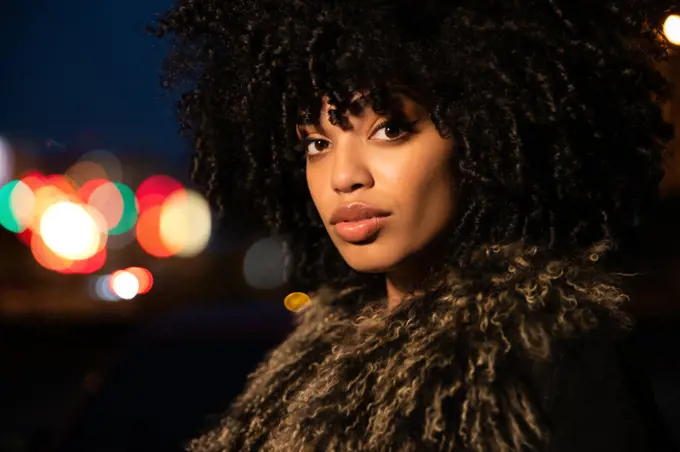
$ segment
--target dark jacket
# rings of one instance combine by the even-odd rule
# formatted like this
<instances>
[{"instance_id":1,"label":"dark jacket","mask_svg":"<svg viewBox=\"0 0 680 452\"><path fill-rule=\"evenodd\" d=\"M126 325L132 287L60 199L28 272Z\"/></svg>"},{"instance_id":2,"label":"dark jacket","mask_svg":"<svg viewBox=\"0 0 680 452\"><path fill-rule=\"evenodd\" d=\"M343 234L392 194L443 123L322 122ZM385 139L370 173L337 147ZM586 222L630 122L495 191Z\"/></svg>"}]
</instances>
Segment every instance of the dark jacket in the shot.
<instances>
[{"instance_id":1,"label":"dark jacket","mask_svg":"<svg viewBox=\"0 0 680 452\"><path fill-rule=\"evenodd\" d=\"M596 334L581 338L565 349L552 370L554 376L548 380L546 412L550 413L551 427L550 452L589 451L680 451L658 412L645 371L634 360L622 341L613 340L613 334L598 330Z\"/></svg>"},{"instance_id":2,"label":"dark jacket","mask_svg":"<svg viewBox=\"0 0 680 452\"><path fill-rule=\"evenodd\" d=\"M614 280L597 266L599 248L589 249L582 259L557 260L541 254L538 249L515 246L482 248L465 269L450 272L438 288L406 299L393 311L388 311L381 297L369 297L361 287L340 291L323 288L312 296L312 301L297 313L297 329L251 374L245 391L213 428L190 445L192 451L454 451L645 452L674 450L660 425L648 388L617 350L629 322L618 306L627 299Z\"/></svg>"}]
</instances>

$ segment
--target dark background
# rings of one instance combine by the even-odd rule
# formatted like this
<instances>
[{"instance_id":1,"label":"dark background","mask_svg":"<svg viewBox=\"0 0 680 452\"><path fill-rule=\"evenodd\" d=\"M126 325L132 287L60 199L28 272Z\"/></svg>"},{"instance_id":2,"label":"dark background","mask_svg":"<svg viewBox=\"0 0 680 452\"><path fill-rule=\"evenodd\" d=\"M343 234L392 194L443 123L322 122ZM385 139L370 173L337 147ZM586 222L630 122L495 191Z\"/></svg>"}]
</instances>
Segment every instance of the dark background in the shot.
<instances>
[{"instance_id":1,"label":"dark background","mask_svg":"<svg viewBox=\"0 0 680 452\"><path fill-rule=\"evenodd\" d=\"M0 229L0 452L56 450L77 451L179 450L183 441L197 434L206 415L220 410L240 389L246 373L286 333L290 318L281 301L291 289L284 286L268 291L251 288L243 277L244 256L250 246L267 235L237 215L215 230L207 251L192 259L154 259L134 245L110 256L102 273L132 264L150 268L156 281L150 294L112 304L90 298L85 277L55 274L39 266L13 234ZM190 144L179 138L173 99L159 87L159 72L167 47L144 30L171 2L166 0L68 1L41 0L27 1L0 0L0 57L2 76L0 86L0 135L22 144L16 159L30 161L47 173L62 173L87 151L104 149L117 155L126 169L126 181L134 189L141 178L156 174L169 174L189 187Z\"/></svg>"},{"instance_id":2,"label":"dark background","mask_svg":"<svg viewBox=\"0 0 680 452\"><path fill-rule=\"evenodd\" d=\"M0 451L179 451L183 442L200 431L208 414L218 412L241 388L245 375L267 350L280 341L288 330L290 317L282 304L283 297L295 288L284 286L267 291L252 289L243 278L243 259L250 245L267 235L237 215L216 231L206 252L193 259L152 259L136 247L111 255L104 272L127 265L145 265L155 274L155 285L150 293L127 302L103 303L87 296L85 277L57 275L39 267L13 234L0 230ZM61 172L88 150L104 149L116 154L137 175L170 174L189 186L190 145L179 139L172 101L159 88L158 73L166 47L145 32L145 26L172 3L168 0L133 1L39 0L28 1L0 0L0 134L25 143L24 152L45 169ZM639 247L628 256L633 265L645 271L631 287L632 308L641 320L627 347L653 384L655 395L670 429L680 431L678 345L678 302L680 267L678 252L680 166L672 159L662 186L664 202L651 222L645 225ZM678 99L664 108L669 120L679 123ZM662 70L678 81L678 59Z\"/></svg>"}]
</instances>

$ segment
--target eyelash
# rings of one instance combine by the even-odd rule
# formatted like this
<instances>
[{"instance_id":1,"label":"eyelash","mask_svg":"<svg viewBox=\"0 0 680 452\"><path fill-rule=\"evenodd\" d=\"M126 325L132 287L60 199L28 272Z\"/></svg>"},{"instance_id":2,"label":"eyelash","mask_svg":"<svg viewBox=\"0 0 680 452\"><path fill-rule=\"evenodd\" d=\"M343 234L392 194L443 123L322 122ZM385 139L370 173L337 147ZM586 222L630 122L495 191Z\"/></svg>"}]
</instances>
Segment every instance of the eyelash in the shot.
<instances>
[{"instance_id":1,"label":"eyelash","mask_svg":"<svg viewBox=\"0 0 680 452\"><path fill-rule=\"evenodd\" d=\"M378 124L375 128L371 136L375 135L379 131L389 126L397 126L403 133L403 135L397 138L385 141L387 143L392 143L404 140L409 137L409 135L413 133L414 126L419 120L411 121L411 122L387 119ZM307 150L310 144L319 141L327 143L329 142L323 139L303 137L301 141L297 143L296 148L298 151L305 153L307 159L311 160L323 156L323 151L319 151L318 153L309 153Z\"/></svg>"}]
</instances>

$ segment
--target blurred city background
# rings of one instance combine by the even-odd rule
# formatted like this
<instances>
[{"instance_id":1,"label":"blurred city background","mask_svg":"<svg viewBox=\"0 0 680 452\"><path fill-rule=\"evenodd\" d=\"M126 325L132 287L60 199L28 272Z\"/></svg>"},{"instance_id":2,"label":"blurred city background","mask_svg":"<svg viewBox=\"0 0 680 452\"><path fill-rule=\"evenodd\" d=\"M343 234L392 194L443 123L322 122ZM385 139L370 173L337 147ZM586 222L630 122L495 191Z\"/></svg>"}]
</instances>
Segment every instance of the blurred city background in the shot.
<instances>
[{"instance_id":1,"label":"blurred city background","mask_svg":"<svg viewBox=\"0 0 680 452\"><path fill-rule=\"evenodd\" d=\"M39 0L26 2L0 1L0 59L3 63L0 120L0 440L0 451L182 451L182 443L198 433L210 414L219 412L241 388L246 374L289 330L290 315L282 300L295 289L286 283L290 255L246 212L226 212L221 221L189 180L191 145L178 137L173 98L160 89L158 76L166 46L147 34L144 28L173 3L169 0L99 2ZM641 319L626 348L648 375L668 427L680 433L680 365L676 356L680 340L680 238L680 155L667 162L667 175L660 188L664 200L653 218L641 226L640 236L626 257L626 266L640 274L628 288L633 298L630 308ZM663 106L665 116L678 127L680 123L680 89L673 101ZM680 59L676 56L659 68L676 83L680 82ZM667 36L680 42L680 18L669 18Z\"/></svg>"}]
</instances>

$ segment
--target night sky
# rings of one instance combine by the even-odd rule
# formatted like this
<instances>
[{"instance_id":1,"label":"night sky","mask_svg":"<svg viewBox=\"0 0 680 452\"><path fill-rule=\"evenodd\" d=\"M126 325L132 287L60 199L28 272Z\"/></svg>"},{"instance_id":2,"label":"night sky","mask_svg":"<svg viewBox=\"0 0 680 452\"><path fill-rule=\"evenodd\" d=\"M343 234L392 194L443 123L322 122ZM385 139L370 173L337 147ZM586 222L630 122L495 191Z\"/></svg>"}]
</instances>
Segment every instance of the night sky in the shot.
<instances>
[{"instance_id":1,"label":"night sky","mask_svg":"<svg viewBox=\"0 0 680 452\"><path fill-rule=\"evenodd\" d=\"M97 147L120 153L141 151L175 157L186 156L188 145L178 137L172 99L164 97L158 81L160 66L167 46L145 32L145 25L172 4L172 0L126 0L104 1L82 0L0 0L0 59L2 70L0 90L0 134L33 139L39 142L50 140L71 147Z\"/></svg>"}]
</instances>

